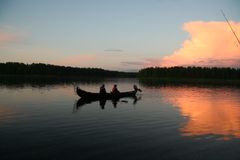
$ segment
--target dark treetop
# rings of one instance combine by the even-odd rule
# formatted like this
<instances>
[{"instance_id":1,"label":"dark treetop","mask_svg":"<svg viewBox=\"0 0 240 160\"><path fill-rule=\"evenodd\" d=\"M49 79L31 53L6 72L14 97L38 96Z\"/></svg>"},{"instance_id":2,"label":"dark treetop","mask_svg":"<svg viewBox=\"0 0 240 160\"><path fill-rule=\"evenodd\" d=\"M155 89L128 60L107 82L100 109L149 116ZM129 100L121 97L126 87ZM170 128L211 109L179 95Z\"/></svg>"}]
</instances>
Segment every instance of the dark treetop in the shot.
<instances>
[{"instance_id":1,"label":"dark treetop","mask_svg":"<svg viewBox=\"0 0 240 160\"><path fill-rule=\"evenodd\" d=\"M165 78L178 78L205 79L240 79L240 69L234 68L220 68L214 67L210 68L206 67L168 67L170 68L164 67L153 67L149 68L146 68L139 71L139 75L140 77Z\"/></svg>"},{"instance_id":2,"label":"dark treetop","mask_svg":"<svg viewBox=\"0 0 240 160\"><path fill-rule=\"evenodd\" d=\"M48 64L38 63L27 64L15 62L8 62L6 63L0 63L0 75L46 75L67 76L83 76L104 77L136 77L136 73L131 72L127 72L111 71L98 68L82 68L72 67L66 66L68 67L62 66L52 65Z\"/></svg>"}]
</instances>

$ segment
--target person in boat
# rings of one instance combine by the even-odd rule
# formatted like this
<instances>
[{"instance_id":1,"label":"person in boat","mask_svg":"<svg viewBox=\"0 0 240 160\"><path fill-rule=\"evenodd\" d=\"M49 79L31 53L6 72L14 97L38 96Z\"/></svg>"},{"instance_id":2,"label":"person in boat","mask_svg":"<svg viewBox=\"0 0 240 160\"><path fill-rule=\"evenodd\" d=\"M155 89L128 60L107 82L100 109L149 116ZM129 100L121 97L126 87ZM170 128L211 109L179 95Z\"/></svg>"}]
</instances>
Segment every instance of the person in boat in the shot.
<instances>
[{"instance_id":1,"label":"person in boat","mask_svg":"<svg viewBox=\"0 0 240 160\"><path fill-rule=\"evenodd\" d=\"M115 83L114 85L111 92L112 94L116 94L120 93L118 89L117 90L117 85Z\"/></svg>"},{"instance_id":2,"label":"person in boat","mask_svg":"<svg viewBox=\"0 0 240 160\"><path fill-rule=\"evenodd\" d=\"M100 88L100 94L106 94L106 91L104 83Z\"/></svg>"},{"instance_id":3,"label":"person in boat","mask_svg":"<svg viewBox=\"0 0 240 160\"><path fill-rule=\"evenodd\" d=\"M136 92L138 91L141 92L143 91L137 87L138 86L134 84L133 87Z\"/></svg>"}]
</instances>

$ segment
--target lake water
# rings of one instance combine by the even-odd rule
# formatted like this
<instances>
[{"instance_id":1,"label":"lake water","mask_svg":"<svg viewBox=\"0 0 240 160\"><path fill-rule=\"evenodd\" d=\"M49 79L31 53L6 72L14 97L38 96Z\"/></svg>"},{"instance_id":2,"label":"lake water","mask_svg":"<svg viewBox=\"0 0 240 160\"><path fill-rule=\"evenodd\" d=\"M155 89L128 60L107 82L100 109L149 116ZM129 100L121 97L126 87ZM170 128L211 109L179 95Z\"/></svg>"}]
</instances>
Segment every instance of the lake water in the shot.
<instances>
[{"instance_id":1,"label":"lake water","mask_svg":"<svg viewBox=\"0 0 240 160\"><path fill-rule=\"evenodd\" d=\"M64 84L36 85L25 84L11 85L0 84L0 159L105 159L175 159L218 159L240 159L240 88L233 87L193 86L182 85L174 86L169 85L157 86L150 86L139 83L137 79L109 79L104 81L92 82L87 81L74 83L83 89L94 92L98 92L100 84L104 83L108 92L116 82L120 91L125 91L132 90L132 85L137 84L144 92L137 94L137 99L127 98L123 98L118 102L106 101L105 106L98 101L86 104L79 105L78 101L79 97L74 92L74 86L70 83Z\"/></svg>"}]
</instances>

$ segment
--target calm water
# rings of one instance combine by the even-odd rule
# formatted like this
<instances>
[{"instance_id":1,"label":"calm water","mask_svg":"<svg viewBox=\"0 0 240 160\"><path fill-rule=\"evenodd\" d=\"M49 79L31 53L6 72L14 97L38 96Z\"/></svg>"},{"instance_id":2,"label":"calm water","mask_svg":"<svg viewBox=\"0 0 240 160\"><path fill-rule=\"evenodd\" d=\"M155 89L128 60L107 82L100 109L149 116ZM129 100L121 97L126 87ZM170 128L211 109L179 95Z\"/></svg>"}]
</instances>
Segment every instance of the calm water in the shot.
<instances>
[{"instance_id":1,"label":"calm water","mask_svg":"<svg viewBox=\"0 0 240 160\"><path fill-rule=\"evenodd\" d=\"M120 91L126 91L132 89L132 84L137 84L144 91L138 95L138 99L124 98L115 104L111 101L106 101L105 105L100 105L99 101L81 105L77 104L78 96L74 93L73 84L55 84L37 86L25 85L11 86L2 84L0 87L0 159L105 159L210 159L240 159L240 88L227 87L187 86L167 86L149 87L139 83L134 79L113 79L104 81L108 92L114 83L117 83ZM84 89L91 91L98 91L99 86L104 82L80 82L76 84Z\"/></svg>"}]
</instances>

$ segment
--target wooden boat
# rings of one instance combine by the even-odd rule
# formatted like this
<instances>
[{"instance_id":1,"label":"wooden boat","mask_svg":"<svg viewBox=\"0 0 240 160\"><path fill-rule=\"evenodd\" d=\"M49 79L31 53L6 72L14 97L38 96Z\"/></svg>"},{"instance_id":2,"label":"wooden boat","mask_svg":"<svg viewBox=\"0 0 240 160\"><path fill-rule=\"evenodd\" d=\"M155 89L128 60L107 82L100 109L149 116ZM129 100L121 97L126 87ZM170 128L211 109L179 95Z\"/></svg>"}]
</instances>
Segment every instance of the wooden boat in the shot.
<instances>
[{"instance_id":1,"label":"wooden boat","mask_svg":"<svg viewBox=\"0 0 240 160\"><path fill-rule=\"evenodd\" d=\"M104 109L105 105L108 100L104 99L90 99L80 98L76 101L75 106L76 110L77 109L82 107L87 104L90 104L94 102L98 102L100 107L103 109ZM119 102L129 103L128 102L127 100L114 99L112 99L108 101L111 101L114 107L116 107ZM136 96L132 97L128 97L130 98L134 101L131 101L134 106L137 102L137 101L141 100L141 96L138 97Z\"/></svg>"},{"instance_id":2,"label":"wooden boat","mask_svg":"<svg viewBox=\"0 0 240 160\"><path fill-rule=\"evenodd\" d=\"M104 100L115 99L119 99L125 97L135 97L138 90L136 89L132 91L124 92L116 93L112 94L114 93L107 93L103 94L97 93L88 92L79 88L78 86L76 89L76 92L81 98L93 100L101 100L106 99Z\"/></svg>"}]
</instances>

